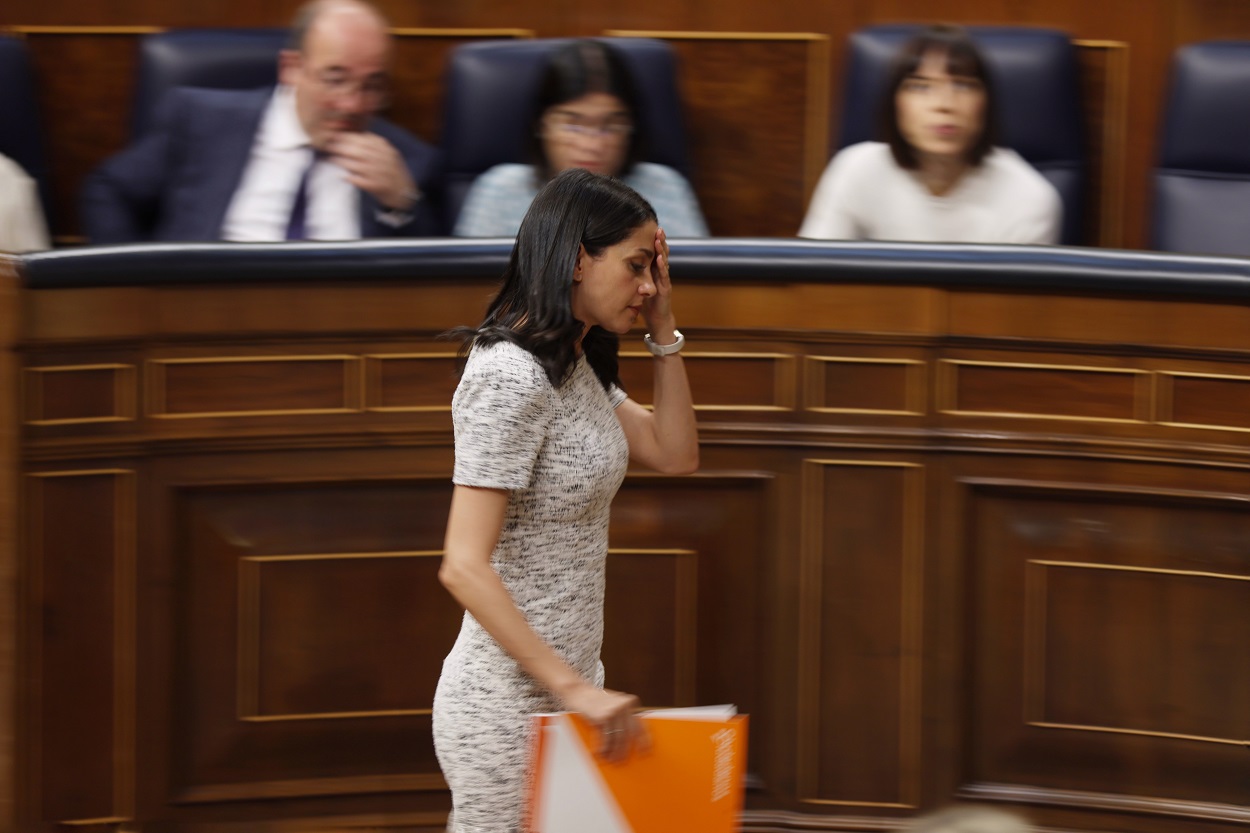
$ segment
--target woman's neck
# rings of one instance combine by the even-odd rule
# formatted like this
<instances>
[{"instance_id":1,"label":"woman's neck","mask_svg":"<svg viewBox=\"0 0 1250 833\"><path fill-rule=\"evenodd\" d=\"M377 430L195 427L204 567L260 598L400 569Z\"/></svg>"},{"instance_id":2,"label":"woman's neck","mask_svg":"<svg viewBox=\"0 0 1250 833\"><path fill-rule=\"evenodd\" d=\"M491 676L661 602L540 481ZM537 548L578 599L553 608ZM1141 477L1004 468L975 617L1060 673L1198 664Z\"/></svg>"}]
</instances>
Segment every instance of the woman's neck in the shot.
<instances>
[{"instance_id":1,"label":"woman's neck","mask_svg":"<svg viewBox=\"0 0 1250 833\"><path fill-rule=\"evenodd\" d=\"M916 173L922 183L933 196L944 197L953 190L971 166L964 158L959 156L933 155L921 155Z\"/></svg>"}]
</instances>

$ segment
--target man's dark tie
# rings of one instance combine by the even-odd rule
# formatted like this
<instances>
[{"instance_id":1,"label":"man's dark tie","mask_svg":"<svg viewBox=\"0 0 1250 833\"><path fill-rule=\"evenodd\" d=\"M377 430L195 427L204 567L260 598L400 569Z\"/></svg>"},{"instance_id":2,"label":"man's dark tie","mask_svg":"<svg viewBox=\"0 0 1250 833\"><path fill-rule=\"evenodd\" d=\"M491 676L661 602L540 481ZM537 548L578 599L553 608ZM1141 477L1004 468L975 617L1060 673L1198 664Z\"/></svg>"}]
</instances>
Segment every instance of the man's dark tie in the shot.
<instances>
[{"instance_id":1,"label":"man's dark tie","mask_svg":"<svg viewBox=\"0 0 1250 833\"><path fill-rule=\"evenodd\" d=\"M308 186L311 172L317 163L323 156L321 152L314 150L311 160L305 169L298 183L285 235L285 240L304 240L307 236L306 224L308 201Z\"/></svg>"}]
</instances>

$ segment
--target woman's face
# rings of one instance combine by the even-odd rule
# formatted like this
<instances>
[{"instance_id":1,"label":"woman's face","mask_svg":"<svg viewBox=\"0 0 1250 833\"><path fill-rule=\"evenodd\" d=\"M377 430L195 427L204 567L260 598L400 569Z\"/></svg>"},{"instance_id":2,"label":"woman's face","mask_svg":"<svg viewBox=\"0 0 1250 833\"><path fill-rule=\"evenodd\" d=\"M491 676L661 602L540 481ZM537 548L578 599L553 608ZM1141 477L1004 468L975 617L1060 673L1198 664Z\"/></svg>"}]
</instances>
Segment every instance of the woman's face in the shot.
<instances>
[{"instance_id":1,"label":"woman's face","mask_svg":"<svg viewBox=\"0 0 1250 833\"><path fill-rule=\"evenodd\" d=\"M597 325L616 334L626 334L638 319L644 301L656 293L650 266L655 256L657 224L653 221L647 221L619 243L606 249L597 257L593 257L583 248L579 254L575 271L571 302L574 317L588 326Z\"/></svg>"},{"instance_id":2,"label":"woman's face","mask_svg":"<svg viewBox=\"0 0 1250 833\"><path fill-rule=\"evenodd\" d=\"M929 51L924 54L914 73L903 80L896 93L895 100L899 129L903 138L916 152L918 156L965 157L982 134L987 94L982 83L976 77L952 75L947 71L948 55L943 51Z\"/></svg>"},{"instance_id":3,"label":"woman's face","mask_svg":"<svg viewBox=\"0 0 1250 833\"><path fill-rule=\"evenodd\" d=\"M599 174L616 175L623 166L633 131L633 121L630 112L619 98L610 94L597 92L549 107L543 115L541 125L543 149L553 175L571 168L582 168Z\"/></svg>"}]
</instances>

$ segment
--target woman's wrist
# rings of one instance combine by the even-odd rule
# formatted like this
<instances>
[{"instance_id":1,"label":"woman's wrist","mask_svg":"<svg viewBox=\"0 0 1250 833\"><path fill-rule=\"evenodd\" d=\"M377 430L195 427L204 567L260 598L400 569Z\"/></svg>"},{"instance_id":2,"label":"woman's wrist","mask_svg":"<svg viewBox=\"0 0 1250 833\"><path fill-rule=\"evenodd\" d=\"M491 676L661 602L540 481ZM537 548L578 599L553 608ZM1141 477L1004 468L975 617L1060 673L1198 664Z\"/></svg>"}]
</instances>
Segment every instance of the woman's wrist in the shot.
<instances>
[{"instance_id":1,"label":"woman's wrist","mask_svg":"<svg viewBox=\"0 0 1250 833\"><path fill-rule=\"evenodd\" d=\"M575 698L579 691L587 687L592 687L590 683L576 674L572 674L567 678L563 679L551 686L552 692L561 702L567 705Z\"/></svg>"},{"instance_id":2,"label":"woman's wrist","mask_svg":"<svg viewBox=\"0 0 1250 833\"><path fill-rule=\"evenodd\" d=\"M676 335L677 329L674 319L671 317L666 320L657 322L648 322L648 334L653 343L662 346L666 346L674 343L677 339Z\"/></svg>"}]
</instances>

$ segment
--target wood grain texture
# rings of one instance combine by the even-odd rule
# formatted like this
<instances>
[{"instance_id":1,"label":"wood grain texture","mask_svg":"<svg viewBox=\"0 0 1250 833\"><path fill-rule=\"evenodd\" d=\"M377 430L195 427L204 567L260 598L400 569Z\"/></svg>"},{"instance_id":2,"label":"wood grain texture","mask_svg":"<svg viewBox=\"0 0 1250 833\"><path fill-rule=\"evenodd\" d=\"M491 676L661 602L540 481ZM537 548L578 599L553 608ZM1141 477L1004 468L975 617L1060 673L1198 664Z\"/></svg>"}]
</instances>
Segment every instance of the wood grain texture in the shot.
<instances>
[{"instance_id":1,"label":"wood grain texture","mask_svg":"<svg viewBox=\"0 0 1250 833\"><path fill-rule=\"evenodd\" d=\"M30 738L18 724L17 716L28 708L30 701L19 688L19 630L25 593L19 582L19 541L20 417L18 395L0 397L0 828L17 829L23 808L19 799L26 789L28 774L23 773ZM0 389L16 391L21 373L15 347L19 332L19 281L10 258L0 255Z\"/></svg>"},{"instance_id":2,"label":"wood grain texture","mask_svg":"<svg viewBox=\"0 0 1250 833\"><path fill-rule=\"evenodd\" d=\"M768 274L683 284L680 304L688 367L700 402L701 472L682 478L631 470L613 506L604 658L609 682L657 705L732 702L752 715L746 830L891 830L911 815L964 798L1023 808L1045 830L1226 833L1243 828L1250 806L1245 776L1249 564L1250 436L1241 417L1250 365L1245 302L1080 293L1005 284L1002 292L942 286L777 280ZM11 373L99 364L141 367L135 400L152 403L150 363L208 370L164 391L183 413L216 414L215 402L271 409L270 414L24 426L9 475L21 474L21 667L13 794L29 829L72 817L169 833L310 829L436 827L449 805L430 740L429 696L461 615L434 575L447 515L454 447L448 408L453 363L438 333L477 317L498 276L486 273L449 280L56 290L13 289L22 327L10 316ZM623 377L638 401L648 402L653 361L639 351L639 331L624 338ZM99 379L67 371L63 403L100 402ZM332 394L354 407L308 414ZM117 495L132 494L130 532Z\"/></svg>"}]
</instances>

